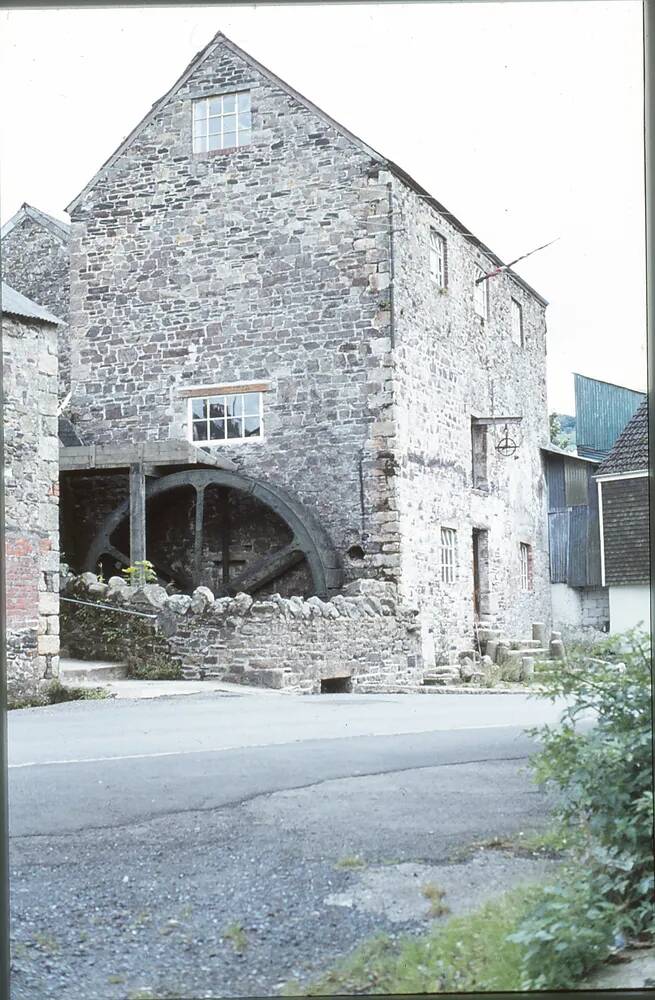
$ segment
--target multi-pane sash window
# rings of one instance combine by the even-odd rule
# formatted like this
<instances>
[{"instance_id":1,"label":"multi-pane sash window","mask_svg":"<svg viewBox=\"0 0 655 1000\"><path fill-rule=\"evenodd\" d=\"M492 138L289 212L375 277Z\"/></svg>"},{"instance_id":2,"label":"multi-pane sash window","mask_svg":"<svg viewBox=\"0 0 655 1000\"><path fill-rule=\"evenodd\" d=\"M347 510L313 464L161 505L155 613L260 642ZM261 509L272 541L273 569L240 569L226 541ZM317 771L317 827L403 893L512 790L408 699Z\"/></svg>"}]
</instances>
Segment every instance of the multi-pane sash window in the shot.
<instances>
[{"instance_id":1,"label":"multi-pane sash window","mask_svg":"<svg viewBox=\"0 0 655 1000\"><path fill-rule=\"evenodd\" d=\"M482 278L486 273L481 267L476 267L474 276L475 280L474 287L474 304L475 312L482 318L486 320L488 313L488 281L486 280L477 283L478 279Z\"/></svg>"},{"instance_id":2,"label":"multi-pane sash window","mask_svg":"<svg viewBox=\"0 0 655 1000\"><path fill-rule=\"evenodd\" d=\"M250 93L246 91L200 99L193 102L193 152L204 152L244 146L251 142L251 112Z\"/></svg>"},{"instance_id":3,"label":"multi-pane sash window","mask_svg":"<svg viewBox=\"0 0 655 1000\"><path fill-rule=\"evenodd\" d=\"M434 229L430 228L429 266L431 276L440 288L446 288L446 243L445 238Z\"/></svg>"},{"instance_id":4,"label":"multi-pane sash window","mask_svg":"<svg viewBox=\"0 0 655 1000\"><path fill-rule=\"evenodd\" d=\"M441 527L441 580L445 583L451 583L455 581L456 559L456 531L451 528L445 528Z\"/></svg>"},{"instance_id":5,"label":"multi-pane sash window","mask_svg":"<svg viewBox=\"0 0 655 1000\"><path fill-rule=\"evenodd\" d=\"M516 300L512 299L511 302L511 314L512 336L513 341L519 346L523 346L523 328L522 307Z\"/></svg>"},{"instance_id":6,"label":"multi-pane sash window","mask_svg":"<svg viewBox=\"0 0 655 1000\"><path fill-rule=\"evenodd\" d=\"M532 589L532 570L531 549L530 545L524 543L520 543L520 577L521 589L527 591Z\"/></svg>"},{"instance_id":7,"label":"multi-pane sash window","mask_svg":"<svg viewBox=\"0 0 655 1000\"><path fill-rule=\"evenodd\" d=\"M218 444L231 440L242 440L261 437L263 432L263 392L244 392L202 397L194 397L189 400L192 442L199 444Z\"/></svg>"}]
</instances>

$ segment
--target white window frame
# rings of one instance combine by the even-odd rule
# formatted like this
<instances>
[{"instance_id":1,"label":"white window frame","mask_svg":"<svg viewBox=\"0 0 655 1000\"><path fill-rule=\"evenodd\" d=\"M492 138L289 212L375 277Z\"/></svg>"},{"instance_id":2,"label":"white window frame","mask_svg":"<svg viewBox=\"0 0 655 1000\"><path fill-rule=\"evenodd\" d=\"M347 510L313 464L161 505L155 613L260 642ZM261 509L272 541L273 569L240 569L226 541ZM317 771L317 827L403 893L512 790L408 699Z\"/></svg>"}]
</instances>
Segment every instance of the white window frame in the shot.
<instances>
[{"instance_id":1,"label":"white window frame","mask_svg":"<svg viewBox=\"0 0 655 1000\"><path fill-rule=\"evenodd\" d=\"M244 147L251 144L252 130L252 115L249 89L212 95L192 100L192 145L194 153L208 153ZM235 130L224 131L225 118L233 117L235 121ZM225 100L234 98L235 105L233 113L224 111ZM217 145L209 148L210 132L212 136L217 136ZM233 135L235 141L228 144L225 143L225 135ZM240 104L244 102L247 97L247 106L240 108ZM240 127L241 121L246 121L250 124ZM217 101L220 109L215 110ZM200 125L204 125L204 130L200 129Z\"/></svg>"},{"instance_id":2,"label":"white window frame","mask_svg":"<svg viewBox=\"0 0 655 1000\"><path fill-rule=\"evenodd\" d=\"M440 571L442 583L450 584L455 582L457 575L457 530L443 525L440 530Z\"/></svg>"},{"instance_id":3,"label":"white window frame","mask_svg":"<svg viewBox=\"0 0 655 1000\"><path fill-rule=\"evenodd\" d=\"M520 575L521 591L528 592L533 589L532 584L532 548L530 544L522 542L519 545Z\"/></svg>"},{"instance_id":4,"label":"white window frame","mask_svg":"<svg viewBox=\"0 0 655 1000\"><path fill-rule=\"evenodd\" d=\"M489 307L488 284L488 279L477 284L477 280L482 277L487 273L480 265L476 265L474 275L474 308L477 315L481 317L484 321L488 320Z\"/></svg>"},{"instance_id":5,"label":"white window frame","mask_svg":"<svg viewBox=\"0 0 655 1000\"><path fill-rule=\"evenodd\" d=\"M440 289L445 289L447 286L447 256L446 238L433 227L429 228L429 267L431 277Z\"/></svg>"},{"instance_id":6,"label":"white window frame","mask_svg":"<svg viewBox=\"0 0 655 1000\"><path fill-rule=\"evenodd\" d=\"M200 448L208 448L258 443L263 441L265 432L264 419L264 408L263 401L266 389L262 388L252 389L250 383L234 383L229 385L208 387L206 392L193 391L187 398L187 437L191 444ZM193 436L193 404L199 400L209 400L232 395L257 395L259 399L258 413L260 429L259 435L253 436L228 437L216 439L195 440ZM210 419L209 410L206 418L207 426Z\"/></svg>"},{"instance_id":7,"label":"white window frame","mask_svg":"<svg viewBox=\"0 0 655 1000\"><path fill-rule=\"evenodd\" d=\"M518 346L523 347L524 343L523 309L520 303L512 297L511 300L511 330L513 342Z\"/></svg>"}]
</instances>

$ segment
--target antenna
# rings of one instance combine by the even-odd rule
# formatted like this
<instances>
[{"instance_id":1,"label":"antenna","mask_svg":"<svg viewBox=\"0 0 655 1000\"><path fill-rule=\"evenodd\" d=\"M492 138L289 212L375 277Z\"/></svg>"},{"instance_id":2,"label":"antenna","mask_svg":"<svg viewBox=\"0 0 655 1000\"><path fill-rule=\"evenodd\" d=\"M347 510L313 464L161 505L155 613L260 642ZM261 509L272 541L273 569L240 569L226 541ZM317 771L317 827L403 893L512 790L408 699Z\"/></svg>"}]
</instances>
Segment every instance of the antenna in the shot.
<instances>
[{"instance_id":1,"label":"antenna","mask_svg":"<svg viewBox=\"0 0 655 1000\"><path fill-rule=\"evenodd\" d=\"M532 250L531 251L516 258L507 264L504 264L476 279L475 284L477 285L486 280L507 270L520 261L525 259L533 254L550 246L559 240L560 236L553 240Z\"/></svg>"}]
</instances>

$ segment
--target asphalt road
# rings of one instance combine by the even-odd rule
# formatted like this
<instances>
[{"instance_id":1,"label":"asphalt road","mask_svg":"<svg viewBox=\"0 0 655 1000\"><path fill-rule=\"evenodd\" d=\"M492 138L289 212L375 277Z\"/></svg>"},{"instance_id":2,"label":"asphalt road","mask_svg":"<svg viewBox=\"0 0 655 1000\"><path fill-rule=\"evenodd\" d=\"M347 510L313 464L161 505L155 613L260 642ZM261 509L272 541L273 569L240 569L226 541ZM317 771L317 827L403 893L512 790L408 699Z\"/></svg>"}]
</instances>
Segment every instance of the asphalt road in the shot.
<instances>
[{"instance_id":1,"label":"asphalt road","mask_svg":"<svg viewBox=\"0 0 655 1000\"><path fill-rule=\"evenodd\" d=\"M375 932L424 929L425 917L419 910L399 923L385 910L349 901L364 877L404 879L405 865L435 866L473 896L531 873L512 860L483 869L458 868L452 879L452 853L487 837L537 828L547 822L547 803L524 769L533 746L522 728L558 718L560 708L518 695L323 696L294 698L278 694L198 695L149 701L81 702L9 713L10 791L14 957L12 999L126 997L147 985L159 996L266 995L292 976L309 976ZM349 870L350 857L363 859L365 874ZM233 930L239 926L247 943L237 947ZM385 894L406 892L397 882Z\"/></svg>"}]
</instances>

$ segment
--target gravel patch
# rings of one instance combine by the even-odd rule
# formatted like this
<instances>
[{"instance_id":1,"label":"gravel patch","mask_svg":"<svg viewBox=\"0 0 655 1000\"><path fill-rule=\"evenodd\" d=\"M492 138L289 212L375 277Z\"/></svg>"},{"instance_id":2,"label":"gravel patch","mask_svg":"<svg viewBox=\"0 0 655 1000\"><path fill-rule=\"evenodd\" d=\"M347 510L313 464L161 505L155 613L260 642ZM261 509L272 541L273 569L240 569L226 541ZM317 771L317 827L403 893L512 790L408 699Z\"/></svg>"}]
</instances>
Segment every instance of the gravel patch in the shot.
<instances>
[{"instance_id":1,"label":"gravel patch","mask_svg":"<svg viewBox=\"0 0 655 1000\"><path fill-rule=\"evenodd\" d=\"M460 792L438 793L446 781L445 767L324 782L315 786L261 796L239 805L178 814L112 829L88 830L64 836L27 836L12 840L12 1000L112 1000L150 989L154 996L199 997L264 996L278 993L285 982L312 978L373 934L423 933L431 924L421 887L428 881L446 890L444 901L455 914L512 885L545 876L555 864L479 849L456 863L449 861L454 849L493 833L510 834L546 823L545 799L534 791L516 763L498 761L446 769ZM488 813L496 801L504 802L492 830ZM348 856L358 854L365 868L343 867ZM167 789L159 782L153 793L165 798Z\"/></svg>"}]
</instances>

